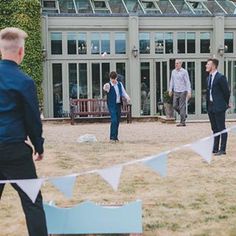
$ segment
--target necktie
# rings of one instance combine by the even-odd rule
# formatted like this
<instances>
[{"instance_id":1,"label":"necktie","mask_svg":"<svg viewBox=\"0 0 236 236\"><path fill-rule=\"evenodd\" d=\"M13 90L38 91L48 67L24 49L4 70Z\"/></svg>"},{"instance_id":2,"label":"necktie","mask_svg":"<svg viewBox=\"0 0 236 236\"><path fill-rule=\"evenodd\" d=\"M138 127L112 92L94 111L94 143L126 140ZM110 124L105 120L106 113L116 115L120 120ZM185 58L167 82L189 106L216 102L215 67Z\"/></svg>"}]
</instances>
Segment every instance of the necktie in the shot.
<instances>
[{"instance_id":1,"label":"necktie","mask_svg":"<svg viewBox=\"0 0 236 236\"><path fill-rule=\"evenodd\" d=\"M212 74L209 75L208 85L208 89L211 90L212 78Z\"/></svg>"}]
</instances>

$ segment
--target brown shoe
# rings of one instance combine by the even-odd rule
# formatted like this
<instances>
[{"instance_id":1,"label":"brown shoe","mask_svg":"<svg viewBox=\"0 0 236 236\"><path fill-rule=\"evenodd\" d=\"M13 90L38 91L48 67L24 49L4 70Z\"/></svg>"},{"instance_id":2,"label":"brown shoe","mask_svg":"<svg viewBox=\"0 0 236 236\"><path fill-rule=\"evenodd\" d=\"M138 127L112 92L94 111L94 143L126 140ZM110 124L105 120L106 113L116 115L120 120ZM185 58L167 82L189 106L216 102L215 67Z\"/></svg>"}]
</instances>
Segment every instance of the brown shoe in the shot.
<instances>
[{"instance_id":1,"label":"brown shoe","mask_svg":"<svg viewBox=\"0 0 236 236\"><path fill-rule=\"evenodd\" d=\"M175 126L179 127L183 127L187 125L184 123L180 123Z\"/></svg>"}]
</instances>

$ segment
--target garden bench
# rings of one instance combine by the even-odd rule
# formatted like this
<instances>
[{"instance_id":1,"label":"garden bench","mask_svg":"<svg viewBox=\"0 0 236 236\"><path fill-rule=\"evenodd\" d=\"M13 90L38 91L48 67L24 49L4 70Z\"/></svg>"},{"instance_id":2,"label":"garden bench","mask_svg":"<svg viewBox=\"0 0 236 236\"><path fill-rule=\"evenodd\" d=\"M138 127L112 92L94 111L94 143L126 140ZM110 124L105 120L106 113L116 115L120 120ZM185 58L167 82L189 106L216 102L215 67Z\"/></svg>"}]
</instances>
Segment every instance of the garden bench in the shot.
<instances>
[{"instance_id":1,"label":"garden bench","mask_svg":"<svg viewBox=\"0 0 236 236\"><path fill-rule=\"evenodd\" d=\"M70 110L71 124L74 125L75 123L75 119L78 117L89 117L87 118L96 117L108 117L109 115L109 111L107 105L107 100L105 99L70 99ZM131 123L132 121L132 112L131 108L132 108L131 104L126 104L128 103L124 102L121 108L121 117L126 117L127 123Z\"/></svg>"}]
</instances>

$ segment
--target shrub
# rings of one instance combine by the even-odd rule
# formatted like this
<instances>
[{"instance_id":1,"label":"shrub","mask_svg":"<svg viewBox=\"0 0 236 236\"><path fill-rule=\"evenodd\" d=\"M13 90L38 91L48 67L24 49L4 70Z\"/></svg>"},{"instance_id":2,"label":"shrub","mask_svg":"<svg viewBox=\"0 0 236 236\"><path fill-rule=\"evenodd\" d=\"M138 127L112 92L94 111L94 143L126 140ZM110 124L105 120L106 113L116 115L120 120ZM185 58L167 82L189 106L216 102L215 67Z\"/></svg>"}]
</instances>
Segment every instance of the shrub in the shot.
<instances>
[{"instance_id":1,"label":"shrub","mask_svg":"<svg viewBox=\"0 0 236 236\"><path fill-rule=\"evenodd\" d=\"M173 96L169 96L169 91L165 91L163 94L163 101L164 103L173 104Z\"/></svg>"},{"instance_id":2,"label":"shrub","mask_svg":"<svg viewBox=\"0 0 236 236\"><path fill-rule=\"evenodd\" d=\"M25 49L25 57L21 66L22 70L26 73L35 81L37 88L39 100L39 103L42 104L43 97L41 84L43 79L42 73L43 69L42 64L42 54L41 31L41 17L40 10L41 8L39 0L0 0L0 29L7 27L17 27L27 32L29 36L26 42Z\"/></svg>"}]
</instances>

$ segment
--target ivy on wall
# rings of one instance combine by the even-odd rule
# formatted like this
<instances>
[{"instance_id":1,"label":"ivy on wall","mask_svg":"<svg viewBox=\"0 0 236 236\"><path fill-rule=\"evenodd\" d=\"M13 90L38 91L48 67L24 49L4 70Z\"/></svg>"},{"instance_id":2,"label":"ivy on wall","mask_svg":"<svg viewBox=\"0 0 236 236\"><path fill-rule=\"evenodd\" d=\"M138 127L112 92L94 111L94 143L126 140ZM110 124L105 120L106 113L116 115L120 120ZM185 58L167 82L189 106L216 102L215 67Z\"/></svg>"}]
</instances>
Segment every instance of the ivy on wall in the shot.
<instances>
[{"instance_id":1,"label":"ivy on wall","mask_svg":"<svg viewBox=\"0 0 236 236\"><path fill-rule=\"evenodd\" d=\"M39 0L0 0L0 29L7 27L18 27L27 32L28 36L26 40L25 51L25 56L21 66L24 72L28 74L35 82L37 86L39 101L42 105L43 94L42 96L42 88L41 86L43 78L42 71L43 71L42 64L42 53L41 30L41 17L40 12L41 8Z\"/></svg>"}]
</instances>

